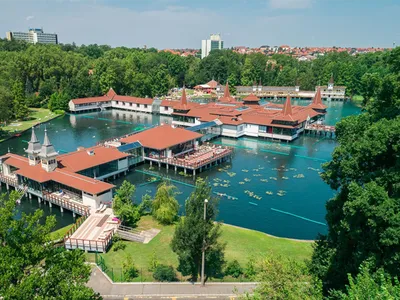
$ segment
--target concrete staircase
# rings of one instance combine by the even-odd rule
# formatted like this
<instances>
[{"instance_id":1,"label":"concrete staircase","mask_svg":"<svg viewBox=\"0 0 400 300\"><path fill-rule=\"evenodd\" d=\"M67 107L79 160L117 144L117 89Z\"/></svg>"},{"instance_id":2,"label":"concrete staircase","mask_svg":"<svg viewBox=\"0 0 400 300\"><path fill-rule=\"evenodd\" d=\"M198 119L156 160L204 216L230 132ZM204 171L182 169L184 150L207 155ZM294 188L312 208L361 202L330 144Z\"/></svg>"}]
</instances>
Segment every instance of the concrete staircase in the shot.
<instances>
[{"instance_id":1,"label":"concrete staircase","mask_svg":"<svg viewBox=\"0 0 400 300\"><path fill-rule=\"evenodd\" d=\"M135 242L143 243L145 239L145 236L140 235L140 234L123 230L119 229L117 229L116 234L122 238L120 239L122 239Z\"/></svg>"},{"instance_id":2,"label":"concrete staircase","mask_svg":"<svg viewBox=\"0 0 400 300\"><path fill-rule=\"evenodd\" d=\"M121 225L120 224L117 230L116 229L116 234L120 236L122 239L130 241L142 243L146 244L150 242L160 231L159 229L154 229L142 230Z\"/></svg>"}]
</instances>

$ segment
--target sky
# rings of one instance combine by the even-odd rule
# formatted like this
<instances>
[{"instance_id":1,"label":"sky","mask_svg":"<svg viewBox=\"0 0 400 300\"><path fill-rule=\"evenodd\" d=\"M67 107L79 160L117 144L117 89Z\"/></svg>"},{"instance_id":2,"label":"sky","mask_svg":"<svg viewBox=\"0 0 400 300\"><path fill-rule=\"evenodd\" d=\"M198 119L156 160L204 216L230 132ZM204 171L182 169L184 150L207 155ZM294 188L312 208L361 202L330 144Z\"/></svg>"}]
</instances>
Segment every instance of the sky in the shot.
<instances>
[{"instance_id":1,"label":"sky","mask_svg":"<svg viewBox=\"0 0 400 300\"><path fill-rule=\"evenodd\" d=\"M43 28L45 32L57 33L60 43L93 44L107 44L113 46L140 47L147 46L161 49L172 48L200 48L202 39L207 39L211 33L221 33L225 47L241 46L256 47L263 45L317 46L324 47L338 46L359 47L392 47L394 42L400 46L400 0L0 0L0 37L5 37L7 31L26 31L31 27Z\"/></svg>"}]
</instances>

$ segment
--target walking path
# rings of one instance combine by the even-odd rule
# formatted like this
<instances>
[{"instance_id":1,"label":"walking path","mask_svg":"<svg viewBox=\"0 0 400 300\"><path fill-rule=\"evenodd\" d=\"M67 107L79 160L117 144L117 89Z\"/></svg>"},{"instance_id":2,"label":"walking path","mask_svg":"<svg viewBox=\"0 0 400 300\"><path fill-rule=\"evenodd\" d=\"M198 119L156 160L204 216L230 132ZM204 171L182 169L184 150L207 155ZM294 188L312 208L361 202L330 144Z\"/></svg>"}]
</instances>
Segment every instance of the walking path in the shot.
<instances>
[{"instance_id":1,"label":"walking path","mask_svg":"<svg viewBox=\"0 0 400 300\"><path fill-rule=\"evenodd\" d=\"M188 282L172 283L160 283L156 282L152 283L114 283L96 266L92 266L92 273L89 281L87 285L92 288L96 292L100 293L105 298L129 298L137 296L149 296L180 297L187 297L192 296L197 298L199 296L205 296L218 298L222 296L230 297L247 292L251 293L257 283L206 283L206 287L203 287L198 283L193 284Z\"/></svg>"}]
</instances>

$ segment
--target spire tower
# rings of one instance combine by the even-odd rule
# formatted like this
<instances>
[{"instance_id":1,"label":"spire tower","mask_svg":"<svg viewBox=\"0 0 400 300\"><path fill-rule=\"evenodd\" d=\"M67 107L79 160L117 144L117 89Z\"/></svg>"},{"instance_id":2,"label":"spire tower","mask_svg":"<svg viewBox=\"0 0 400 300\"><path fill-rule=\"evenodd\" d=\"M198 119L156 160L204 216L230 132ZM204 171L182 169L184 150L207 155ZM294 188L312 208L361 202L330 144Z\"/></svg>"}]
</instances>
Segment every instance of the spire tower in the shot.
<instances>
[{"instance_id":1,"label":"spire tower","mask_svg":"<svg viewBox=\"0 0 400 300\"><path fill-rule=\"evenodd\" d=\"M28 143L28 148L24 151L28 154L29 164L30 165L36 165L40 162L40 158L38 156L41 150L41 146L38 140L34 130L34 127L32 127L31 139L30 140Z\"/></svg>"},{"instance_id":2,"label":"spire tower","mask_svg":"<svg viewBox=\"0 0 400 300\"><path fill-rule=\"evenodd\" d=\"M39 155L41 162L42 168L46 170L48 172L54 171L57 166L57 162L56 158L58 155L50 141L47 134L47 128L45 128L44 142L43 142Z\"/></svg>"}]
</instances>

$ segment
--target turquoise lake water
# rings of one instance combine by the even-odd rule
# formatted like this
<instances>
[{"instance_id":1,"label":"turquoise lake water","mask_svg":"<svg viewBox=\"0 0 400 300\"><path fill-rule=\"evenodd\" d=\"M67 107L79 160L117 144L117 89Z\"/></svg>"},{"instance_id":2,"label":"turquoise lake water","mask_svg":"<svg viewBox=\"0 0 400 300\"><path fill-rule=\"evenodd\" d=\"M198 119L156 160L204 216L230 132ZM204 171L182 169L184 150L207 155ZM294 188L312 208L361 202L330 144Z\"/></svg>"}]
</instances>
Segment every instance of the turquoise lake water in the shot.
<instances>
[{"instance_id":1,"label":"turquoise lake water","mask_svg":"<svg viewBox=\"0 0 400 300\"><path fill-rule=\"evenodd\" d=\"M325 202L335 194L320 178L321 163L328 161L336 144L335 140L323 137L302 136L292 143L281 143L244 137L239 139L222 138L212 141L217 144L229 145L236 148L232 162L221 165L200 174L199 176L208 178L213 187L214 192L228 195L220 197L219 220L235 225L254 229L278 236L302 239L314 239L318 233L325 233ZM65 115L46 124L51 142L60 153L74 151L79 146L88 147L103 139L122 135L132 131L138 125L147 126L171 122L171 118L123 111L112 110L103 112L77 115ZM185 177L176 173L172 170L167 171L163 168L149 169L149 165L145 164L138 167L137 172L133 171L124 178L118 178L115 182L118 186L125 178L136 185L135 202L140 201L142 195L147 194L154 195L157 183L147 184L154 177L166 175L172 179L179 190L177 197L183 209L184 202L192 190L193 176ZM359 108L350 102L328 102L328 112L325 123L332 125L345 116L359 113ZM4 154L9 147L11 152L23 154L30 136L29 131L17 137L0 144L0 153ZM45 215L54 214L58 221L57 227L62 227L73 222L72 214L68 212L61 214L58 207L50 208L42 204ZM25 199L21 204L20 211L27 212L34 211L39 207L37 201ZM45 125L41 125L36 131L38 137L42 142ZM292 102L301 106L310 102L298 100Z\"/></svg>"}]
</instances>

